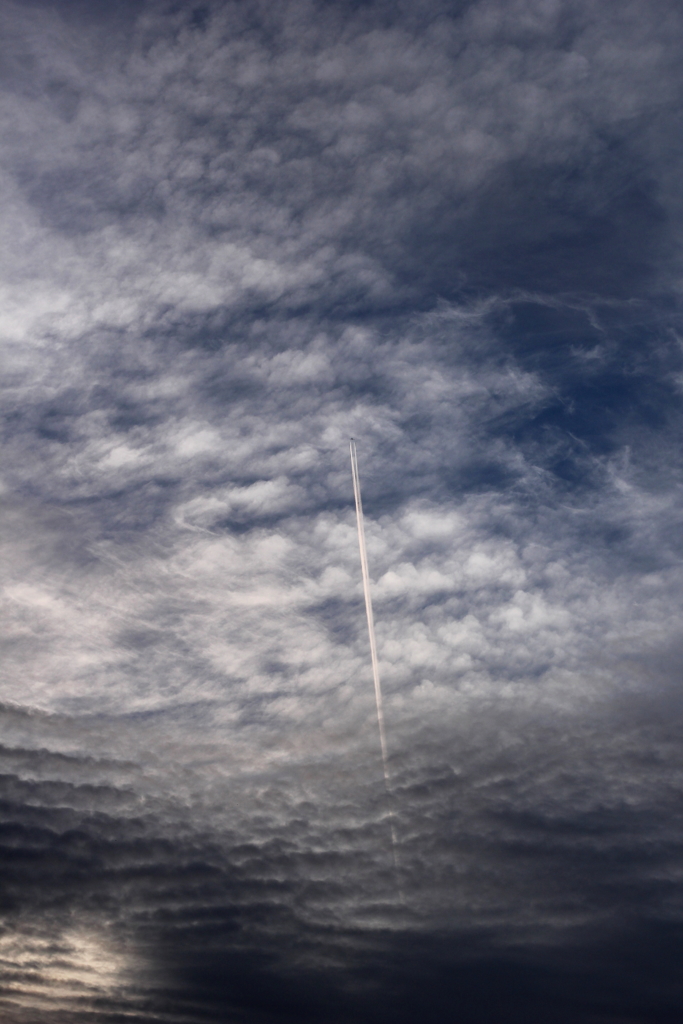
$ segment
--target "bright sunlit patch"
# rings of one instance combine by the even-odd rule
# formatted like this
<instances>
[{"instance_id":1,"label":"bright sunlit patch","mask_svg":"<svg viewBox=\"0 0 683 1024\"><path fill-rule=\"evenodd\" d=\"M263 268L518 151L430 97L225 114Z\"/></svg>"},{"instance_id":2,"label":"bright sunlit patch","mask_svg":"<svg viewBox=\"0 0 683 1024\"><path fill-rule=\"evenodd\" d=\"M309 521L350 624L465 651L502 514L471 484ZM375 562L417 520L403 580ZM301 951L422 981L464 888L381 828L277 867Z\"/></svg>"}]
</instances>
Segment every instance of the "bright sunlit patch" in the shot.
<instances>
[{"instance_id":1,"label":"bright sunlit patch","mask_svg":"<svg viewBox=\"0 0 683 1024\"><path fill-rule=\"evenodd\" d=\"M14 932L0 936L0 966L3 982L0 1004L47 1010L66 1010L87 1007L95 999L112 998L125 986L131 967L131 959L113 944L107 936L93 930L69 929L53 937Z\"/></svg>"}]
</instances>

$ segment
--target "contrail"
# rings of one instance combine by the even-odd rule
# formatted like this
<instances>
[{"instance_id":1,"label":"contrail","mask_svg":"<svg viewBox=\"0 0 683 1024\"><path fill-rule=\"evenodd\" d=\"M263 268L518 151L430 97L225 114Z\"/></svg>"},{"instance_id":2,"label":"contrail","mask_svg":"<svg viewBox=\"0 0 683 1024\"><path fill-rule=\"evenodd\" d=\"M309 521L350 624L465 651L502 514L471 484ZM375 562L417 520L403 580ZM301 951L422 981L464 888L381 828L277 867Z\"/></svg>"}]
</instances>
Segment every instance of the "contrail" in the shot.
<instances>
[{"instance_id":1,"label":"contrail","mask_svg":"<svg viewBox=\"0 0 683 1024\"><path fill-rule=\"evenodd\" d=\"M361 566L368 628L378 724L385 785L390 803L389 807L393 857L397 888L402 901L403 897L400 882L397 841L392 803L393 797L388 768L388 759L381 688L370 586L359 475L355 440L351 438L350 443L350 450Z\"/></svg>"}]
</instances>

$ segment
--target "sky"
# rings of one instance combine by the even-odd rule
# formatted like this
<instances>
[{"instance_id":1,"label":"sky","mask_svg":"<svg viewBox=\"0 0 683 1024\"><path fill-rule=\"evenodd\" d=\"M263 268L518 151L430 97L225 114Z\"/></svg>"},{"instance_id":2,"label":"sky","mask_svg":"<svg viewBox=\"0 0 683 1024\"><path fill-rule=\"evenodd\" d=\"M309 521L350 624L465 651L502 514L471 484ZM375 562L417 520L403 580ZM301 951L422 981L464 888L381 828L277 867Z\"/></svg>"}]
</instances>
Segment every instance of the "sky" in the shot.
<instances>
[{"instance_id":1,"label":"sky","mask_svg":"<svg viewBox=\"0 0 683 1024\"><path fill-rule=\"evenodd\" d=\"M674 1024L683 1010L682 686L683 300L683 8L673 0L278 0L0 0L0 342L2 350L2 678L0 684L0 1015L9 1024L623 1024ZM385 790L366 626L348 439L357 441L384 702L390 790Z\"/></svg>"}]
</instances>

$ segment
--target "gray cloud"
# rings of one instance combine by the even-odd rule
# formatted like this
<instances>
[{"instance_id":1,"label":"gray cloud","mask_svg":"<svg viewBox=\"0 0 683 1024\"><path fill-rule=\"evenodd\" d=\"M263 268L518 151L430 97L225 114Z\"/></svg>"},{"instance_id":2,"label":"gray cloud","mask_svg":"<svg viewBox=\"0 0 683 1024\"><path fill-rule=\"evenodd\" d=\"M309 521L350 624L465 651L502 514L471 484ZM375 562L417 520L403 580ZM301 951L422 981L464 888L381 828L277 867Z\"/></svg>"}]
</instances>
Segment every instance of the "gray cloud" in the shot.
<instances>
[{"instance_id":1,"label":"gray cloud","mask_svg":"<svg viewBox=\"0 0 683 1024\"><path fill-rule=\"evenodd\" d=\"M679 161L680 11L665 1L602 10L581 2L362 4L13 4L3 4L2 290L4 567L0 854L4 881L0 1000L7 1020L269 1021L552 1020L667 1022L680 1017L680 486ZM405 902L396 895L364 626L348 452L348 436L358 438Z\"/></svg>"}]
</instances>

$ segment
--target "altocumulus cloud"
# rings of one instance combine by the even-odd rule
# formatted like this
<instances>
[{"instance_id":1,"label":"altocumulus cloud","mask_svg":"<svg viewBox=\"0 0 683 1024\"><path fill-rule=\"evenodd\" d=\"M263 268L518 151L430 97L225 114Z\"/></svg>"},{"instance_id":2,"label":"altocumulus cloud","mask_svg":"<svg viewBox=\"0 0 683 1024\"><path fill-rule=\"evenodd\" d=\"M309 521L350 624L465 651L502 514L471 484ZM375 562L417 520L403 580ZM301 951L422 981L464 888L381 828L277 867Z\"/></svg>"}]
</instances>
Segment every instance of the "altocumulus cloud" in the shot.
<instances>
[{"instance_id":1,"label":"altocumulus cloud","mask_svg":"<svg viewBox=\"0 0 683 1024\"><path fill-rule=\"evenodd\" d=\"M681 390L681 9L667 0L601 6L581 0L500 0L333 3L2 2L0 330L3 353L3 653L0 830L3 888L0 1003L6 1021L326 1022L388 1024L417 1021L661 1024L681 1019L681 846ZM391 805L383 786L363 612L347 438L358 438L393 784ZM395 814L403 900L393 876L389 813Z\"/></svg>"}]
</instances>

